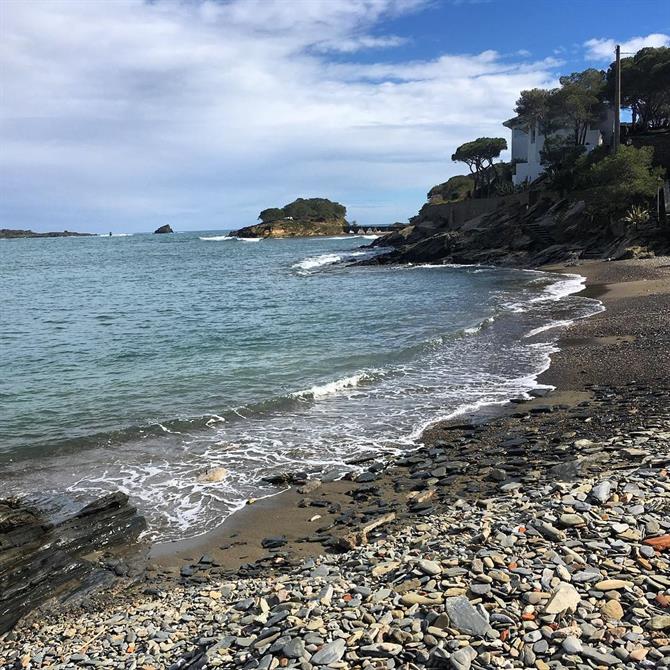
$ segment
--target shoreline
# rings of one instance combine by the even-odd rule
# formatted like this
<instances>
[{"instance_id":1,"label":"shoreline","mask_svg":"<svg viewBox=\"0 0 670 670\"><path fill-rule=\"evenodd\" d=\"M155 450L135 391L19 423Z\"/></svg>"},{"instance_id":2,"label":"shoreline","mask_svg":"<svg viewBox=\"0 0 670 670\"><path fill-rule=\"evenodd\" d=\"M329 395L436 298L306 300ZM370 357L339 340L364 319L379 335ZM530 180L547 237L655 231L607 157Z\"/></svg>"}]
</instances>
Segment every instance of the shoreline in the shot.
<instances>
[{"instance_id":1,"label":"shoreline","mask_svg":"<svg viewBox=\"0 0 670 670\"><path fill-rule=\"evenodd\" d=\"M177 541L154 543L150 555L158 574L167 577L176 577L184 565L201 570L200 558L204 556L224 575L243 568L246 574L253 574L267 568L272 561L290 565L300 560L322 555L327 549L321 541L330 534L319 529L332 530L343 506L351 505L352 497L347 493L357 486L351 473L343 479L321 483L315 491L303 493L303 488L298 484L268 495L242 507L217 527L201 535ZM548 368L536 376L537 385L555 387L548 395L541 391L538 398L520 404L529 411L551 404L574 407L591 399L592 393L584 388L595 371L591 369L578 376L569 374L573 352L581 357L584 350L591 356L601 348L605 351L632 344L631 336L617 335L583 337L578 334L601 317L605 323L614 301L670 292L670 261L666 265L662 257L657 259L608 262L597 260L578 264L556 264L540 267L539 271L581 276L585 280L583 290L573 294L602 301L606 310L577 320L562 331L557 344L558 350L552 354ZM383 473L380 497L398 504L398 496L393 493L393 479L399 473L392 469L395 462L430 447L441 438L442 427L467 422L482 424L514 414L520 405L513 399L503 405L489 405L448 420L437 420L426 427L417 442L417 448L399 457L380 456L379 461L392 471ZM287 541L269 551L261 545L268 538L278 539L283 537ZM400 526L413 515L401 516ZM265 565L258 569L252 565L257 561ZM616 281L620 275L625 281Z\"/></svg>"},{"instance_id":2,"label":"shoreline","mask_svg":"<svg viewBox=\"0 0 670 670\"><path fill-rule=\"evenodd\" d=\"M487 668L493 655L515 667L551 668L545 660L582 657L599 666L653 667L670 652L667 591L670 587L670 566L663 552L670 542L670 483L667 472L670 464L670 258L639 261L589 262L579 266L549 266L546 270L581 274L588 279L583 294L603 300L607 310L577 321L563 332L549 368L537 378L557 390L529 401L512 402L486 419L438 422L424 432L424 446L385 463L370 460L362 473L334 482L300 485L244 508L207 539L208 544L185 544L176 552L153 556L146 578L135 586L125 584L61 608L41 608L24 618L13 632L0 636L0 666L20 669L27 654L33 667L114 659L165 668L178 660L178 667L267 667L278 658L291 668L308 659L335 658L333 668L359 667L360 659L404 659L410 669L466 653L476 668ZM449 604L487 615L495 630L464 628ZM563 588L582 604L553 614L549 610ZM576 577L588 569L613 588L604 593ZM368 619L356 624L371 632L359 636L347 623L354 611ZM622 556L634 557L610 560L610 531ZM408 639L401 621L422 622ZM601 517L592 510L595 497L607 508ZM323 623L310 629L313 606ZM599 614L605 603L616 618ZM644 536L659 549L642 548ZM400 628L388 625L397 616ZM638 637L624 639L627 630Z\"/></svg>"},{"instance_id":3,"label":"shoreline","mask_svg":"<svg viewBox=\"0 0 670 670\"><path fill-rule=\"evenodd\" d=\"M314 510L301 504L305 498L299 483L251 500L234 512L218 526L199 535L178 540L152 542L150 557L165 574L177 574L176 568L197 560L202 556L213 559L215 565L227 571L236 570L248 563L266 559L271 556L261 545L263 539L280 535L286 531L289 549L296 558L314 557L326 551L322 543L305 540L319 527L336 517L338 509L329 514L320 513L317 523L311 523ZM432 420L416 431L416 447L403 453L407 456L422 448L424 437L434 426L445 423L460 423L464 421L483 423L494 417L503 416L512 411L514 399L479 405L474 409L455 412L451 418ZM338 505L348 502L347 493L352 487L351 471L343 480L321 482L317 494ZM569 266L558 272L548 267L528 270L520 267L521 272L564 274L567 280L578 277L585 280L584 287L581 291L561 295L559 300L572 296L583 295L586 291L586 278ZM388 467L400 457L382 453L377 456ZM553 364L550 358L545 369L533 375L539 389L544 385L539 379ZM576 318L581 321L594 315ZM537 395L544 396L544 391L539 391Z\"/></svg>"}]
</instances>

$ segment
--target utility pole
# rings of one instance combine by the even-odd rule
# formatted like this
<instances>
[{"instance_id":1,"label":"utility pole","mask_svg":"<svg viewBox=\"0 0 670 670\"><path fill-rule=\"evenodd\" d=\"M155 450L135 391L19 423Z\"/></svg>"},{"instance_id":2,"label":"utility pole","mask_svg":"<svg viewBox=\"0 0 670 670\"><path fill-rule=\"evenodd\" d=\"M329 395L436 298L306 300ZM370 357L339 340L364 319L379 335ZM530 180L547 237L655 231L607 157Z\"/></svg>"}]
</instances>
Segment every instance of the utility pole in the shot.
<instances>
[{"instance_id":1,"label":"utility pole","mask_svg":"<svg viewBox=\"0 0 670 670\"><path fill-rule=\"evenodd\" d=\"M620 49L620 45L616 45L615 54L616 54L615 67L615 96L614 105L615 107L613 147L613 153L616 153L620 144L620 120L621 98L621 62L620 58L621 54Z\"/></svg>"}]
</instances>

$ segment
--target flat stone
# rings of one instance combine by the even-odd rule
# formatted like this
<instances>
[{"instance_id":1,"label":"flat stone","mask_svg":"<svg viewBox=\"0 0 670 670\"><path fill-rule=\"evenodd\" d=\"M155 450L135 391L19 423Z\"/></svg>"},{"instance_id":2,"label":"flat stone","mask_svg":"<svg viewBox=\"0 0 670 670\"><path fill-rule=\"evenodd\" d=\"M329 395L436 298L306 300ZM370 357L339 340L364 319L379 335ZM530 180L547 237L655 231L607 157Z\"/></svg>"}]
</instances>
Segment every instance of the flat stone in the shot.
<instances>
[{"instance_id":1,"label":"flat stone","mask_svg":"<svg viewBox=\"0 0 670 670\"><path fill-rule=\"evenodd\" d=\"M579 654L582 650L582 644L578 637L572 636L567 636L561 643L563 648L566 653L571 654Z\"/></svg>"},{"instance_id":2,"label":"flat stone","mask_svg":"<svg viewBox=\"0 0 670 670\"><path fill-rule=\"evenodd\" d=\"M585 519L581 515L572 513L565 513L560 516L559 521L560 525L564 527L572 527L585 525L586 523Z\"/></svg>"},{"instance_id":3,"label":"flat stone","mask_svg":"<svg viewBox=\"0 0 670 670\"><path fill-rule=\"evenodd\" d=\"M412 591L411 591L402 595L401 598L402 603L409 606L416 604L423 605L438 604L442 602L442 597L439 593L432 596L428 596Z\"/></svg>"},{"instance_id":4,"label":"flat stone","mask_svg":"<svg viewBox=\"0 0 670 670\"><path fill-rule=\"evenodd\" d=\"M590 493L591 497L601 503L605 503L609 499L612 486L610 482L605 480L593 487Z\"/></svg>"},{"instance_id":5,"label":"flat stone","mask_svg":"<svg viewBox=\"0 0 670 670\"><path fill-rule=\"evenodd\" d=\"M282 654L288 658L300 658L306 655L304 643L301 638L295 638L287 643L282 647Z\"/></svg>"},{"instance_id":6,"label":"flat stone","mask_svg":"<svg viewBox=\"0 0 670 670\"><path fill-rule=\"evenodd\" d=\"M649 627L654 630L664 630L670 628L670 615L655 615L650 619L649 623Z\"/></svg>"},{"instance_id":7,"label":"flat stone","mask_svg":"<svg viewBox=\"0 0 670 670\"><path fill-rule=\"evenodd\" d=\"M581 598L577 590L569 583L565 582L561 582L557 588L553 592L544 610L545 614L558 614L566 611L575 612L580 602Z\"/></svg>"},{"instance_id":8,"label":"flat stone","mask_svg":"<svg viewBox=\"0 0 670 670\"><path fill-rule=\"evenodd\" d=\"M605 619L610 620L619 621L623 618L624 614L623 609L621 605L617 600L611 599L602 605L600 609L601 614Z\"/></svg>"},{"instance_id":9,"label":"flat stone","mask_svg":"<svg viewBox=\"0 0 670 670\"><path fill-rule=\"evenodd\" d=\"M614 665L621 664L621 660L612 654L600 651L595 648L588 645L583 645L582 648L581 655L588 659L594 661L598 664L608 666L608 667Z\"/></svg>"},{"instance_id":10,"label":"flat stone","mask_svg":"<svg viewBox=\"0 0 670 670\"><path fill-rule=\"evenodd\" d=\"M437 562L429 560L423 559L417 562L417 566L421 572L425 574L430 576L434 576L440 574L442 570L441 566Z\"/></svg>"},{"instance_id":11,"label":"flat stone","mask_svg":"<svg viewBox=\"0 0 670 670\"><path fill-rule=\"evenodd\" d=\"M470 646L466 646L453 653L450 658L449 661L454 670L469 670L473 661L477 656L477 652Z\"/></svg>"},{"instance_id":12,"label":"flat stone","mask_svg":"<svg viewBox=\"0 0 670 670\"><path fill-rule=\"evenodd\" d=\"M460 632L481 637L488 635L493 631L487 620L477 611L466 597L460 596L446 599L445 604L445 608L451 627L458 629Z\"/></svg>"},{"instance_id":13,"label":"flat stone","mask_svg":"<svg viewBox=\"0 0 670 670\"><path fill-rule=\"evenodd\" d=\"M346 643L344 639L337 639L325 645L314 654L312 656L310 660L312 665L328 665L340 661L346 649Z\"/></svg>"},{"instance_id":14,"label":"flat stone","mask_svg":"<svg viewBox=\"0 0 670 670\"><path fill-rule=\"evenodd\" d=\"M623 580L611 579L609 580L603 580L595 584L594 588L601 591L606 591L624 589L632 587L633 583L629 581Z\"/></svg>"},{"instance_id":15,"label":"flat stone","mask_svg":"<svg viewBox=\"0 0 670 670\"><path fill-rule=\"evenodd\" d=\"M389 657L398 655L403 649L402 645L398 644L385 642L386 643L380 643L367 645L360 647L360 653L365 656L378 657Z\"/></svg>"}]
</instances>

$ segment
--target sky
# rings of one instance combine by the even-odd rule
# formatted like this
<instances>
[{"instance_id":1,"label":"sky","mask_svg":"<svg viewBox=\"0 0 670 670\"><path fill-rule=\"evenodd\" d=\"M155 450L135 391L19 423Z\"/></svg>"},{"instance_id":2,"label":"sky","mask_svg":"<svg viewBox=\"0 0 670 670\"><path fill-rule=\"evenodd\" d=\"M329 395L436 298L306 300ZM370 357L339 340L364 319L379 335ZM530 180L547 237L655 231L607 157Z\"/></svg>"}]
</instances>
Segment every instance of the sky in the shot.
<instances>
[{"instance_id":1,"label":"sky","mask_svg":"<svg viewBox=\"0 0 670 670\"><path fill-rule=\"evenodd\" d=\"M522 89L555 86L559 75L592 67L607 69L617 41L627 53L645 46L670 46L670 0L0 0L0 227L101 232L143 232L168 223L176 230L223 230L253 224L261 209L283 205L298 197L327 197L346 205L349 219L369 225L404 221L419 210L430 187L464 171L449 158L459 144L481 136L509 136L501 122L513 116L514 103Z\"/></svg>"}]
</instances>

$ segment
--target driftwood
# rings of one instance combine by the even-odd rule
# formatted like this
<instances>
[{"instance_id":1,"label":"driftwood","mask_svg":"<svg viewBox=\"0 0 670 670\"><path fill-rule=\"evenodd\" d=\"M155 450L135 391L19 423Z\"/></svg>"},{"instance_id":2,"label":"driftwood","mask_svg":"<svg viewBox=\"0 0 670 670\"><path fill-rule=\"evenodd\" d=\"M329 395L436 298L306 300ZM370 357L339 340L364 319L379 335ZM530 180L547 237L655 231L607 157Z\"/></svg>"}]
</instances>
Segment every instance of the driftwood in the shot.
<instances>
[{"instance_id":1,"label":"driftwood","mask_svg":"<svg viewBox=\"0 0 670 670\"><path fill-rule=\"evenodd\" d=\"M347 551L359 546L364 545L368 543L368 534L373 530L381 526L396 519L396 514L391 512L376 519L363 526L359 529L351 532L337 539L337 548Z\"/></svg>"}]
</instances>

